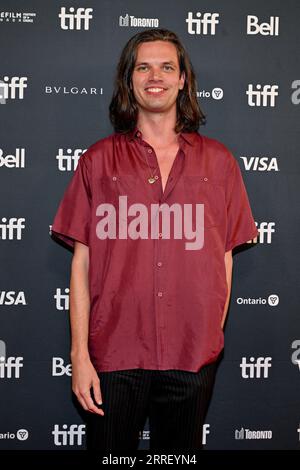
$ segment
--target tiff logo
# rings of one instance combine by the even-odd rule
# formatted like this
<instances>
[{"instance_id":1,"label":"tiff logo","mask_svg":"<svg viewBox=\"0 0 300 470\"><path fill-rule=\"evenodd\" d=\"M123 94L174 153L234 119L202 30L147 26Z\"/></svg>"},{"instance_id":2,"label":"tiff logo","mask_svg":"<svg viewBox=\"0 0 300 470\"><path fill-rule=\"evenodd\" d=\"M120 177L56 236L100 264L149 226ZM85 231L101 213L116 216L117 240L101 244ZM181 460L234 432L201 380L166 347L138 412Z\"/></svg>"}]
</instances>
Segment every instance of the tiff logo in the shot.
<instances>
[{"instance_id":1,"label":"tiff logo","mask_svg":"<svg viewBox=\"0 0 300 470\"><path fill-rule=\"evenodd\" d=\"M188 25L188 33L193 35L197 34L198 35L202 34L203 35L215 35L216 30L216 26L219 22L218 18L220 14L216 13L205 13L203 14L199 12L196 13L196 18L194 18L192 12L188 12L188 18L185 20Z\"/></svg>"},{"instance_id":2,"label":"tiff logo","mask_svg":"<svg viewBox=\"0 0 300 470\"><path fill-rule=\"evenodd\" d=\"M202 427L202 444L205 445L207 444L207 437L210 433L210 424L204 424Z\"/></svg>"},{"instance_id":3,"label":"tiff logo","mask_svg":"<svg viewBox=\"0 0 300 470\"><path fill-rule=\"evenodd\" d=\"M272 233L276 233L274 228L275 224L274 222L262 222L258 225L257 221L255 223L258 228L259 236L259 243L264 243L271 244L272 242ZM254 243L258 242L257 241L257 236L254 240Z\"/></svg>"},{"instance_id":4,"label":"tiff logo","mask_svg":"<svg viewBox=\"0 0 300 470\"><path fill-rule=\"evenodd\" d=\"M240 365L242 378L248 379L249 378L268 378L268 374L269 374L268 370L272 367L271 363L272 359L271 357L258 357L255 362L255 357L250 357L249 362L247 362L247 358L243 357Z\"/></svg>"},{"instance_id":5,"label":"tiff logo","mask_svg":"<svg viewBox=\"0 0 300 470\"><path fill-rule=\"evenodd\" d=\"M75 424L70 425L70 428L67 424L62 425L62 430L60 430L60 426L57 424L55 424L52 433L54 437L54 444L57 446L64 446L71 445L69 446L78 445L78 446L82 445L82 439L85 434L85 425L83 424L79 425Z\"/></svg>"},{"instance_id":6,"label":"tiff logo","mask_svg":"<svg viewBox=\"0 0 300 470\"><path fill-rule=\"evenodd\" d=\"M245 94L248 95L248 105L254 107L259 107L261 106L266 107L270 106L271 107L275 107L275 97L278 96L278 85L264 85L263 88L261 84L256 84L256 90L253 89L253 84L248 84L248 89Z\"/></svg>"},{"instance_id":7,"label":"tiff logo","mask_svg":"<svg viewBox=\"0 0 300 470\"><path fill-rule=\"evenodd\" d=\"M8 219L4 217L1 219L2 223L0 223L0 239L3 240L12 240L16 238L17 240L21 240L22 236L22 232L25 228L25 218L12 218Z\"/></svg>"},{"instance_id":8,"label":"tiff logo","mask_svg":"<svg viewBox=\"0 0 300 470\"><path fill-rule=\"evenodd\" d=\"M10 357L0 356L0 379L5 378L20 378L20 370L23 366L23 357Z\"/></svg>"},{"instance_id":9,"label":"tiff logo","mask_svg":"<svg viewBox=\"0 0 300 470\"><path fill-rule=\"evenodd\" d=\"M270 21L269 23L265 22L259 25L258 21L258 17L254 15L247 15L247 35L255 35L260 34L266 36L268 35L273 36L278 36L279 34L279 17L277 16L270 16Z\"/></svg>"},{"instance_id":10,"label":"tiff logo","mask_svg":"<svg viewBox=\"0 0 300 470\"><path fill-rule=\"evenodd\" d=\"M1 148L0 150L0 167L5 166L3 167L12 168L25 168L25 148L16 148L16 152L15 155L9 155L3 156L4 152Z\"/></svg>"},{"instance_id":11,"label":"tiff logo","mask_svg":"<svg viewBox=\"0 0 300 470\"><path fill-rule=\"evenodd\" d=\"M60 357L53 357L52 360L52 376L61 376L65 375L70 376L72 375L72 364L70 364L64 365L64 359Z\"/></svg>"},{"instance_id":12,"label":"tiff logo","mask_svg":"<svg viewBox=\"0 0 300 470\"><path fill-rule=\"evenodd\" d=\"M66 150L66 154L64 154L64 150L61 148L59 149L58 150L58 156L57 154L56 158L58 161L58 167L59 171L75 171L77 167L79 159L82 154L87 149L81 150L83 149L75 149L73 152L71 148Z\"/></svg>"},{"instance_id":13,"label":"tiff logo","mask_svg":"<svg viewBox=\"0 0 300 470\"><path fill-rule=\"evenodd\" d=\"M295 350L292 354L291 359L291 360L293 364L298 366L300 372L300 340L294 340L291 345L291 348Z\"/></svg>"},{"instance_id":14,"label":"tiff logo","mask_svg":"<svg viewBox=\"0 0 300 470\"><path fill-rule=\"evenodd\" d=\"M69 7L69 13L66 13L66 8L61 6L61 10L58 16L61 20L61 28L64 30L81 30L83 25L83 30L88 30L90 21L93 17L90 13L94 10L91 8L77 8L76 13L74 7Z\"/></svg>"},{"instance_id":15,"label":"tiff logo","mask_svg":"<svg viewBox=\"0 0 300 470\"><path fill-rule=\"evenodd\" d=\"M58 288L56 290L56 295L55 293L54 298L56 301L56 309L59 310L69 310L69 288L65 288L64 290L65 294L62 294L62 289Z\"/></svg>"},{"instance_id":16,"label":"tiff logo","mask_svg":"<svg viewBox=\"0 0 300 470\"><path fill-rule=\"evenodd\" d=\"M24 89L27 88L27 77L11 77L11 80L8 76L4 76L2 81L0 79L0 104L5 104L6 100L11 99L24 99Z\"/></svg>"}]
</instances>

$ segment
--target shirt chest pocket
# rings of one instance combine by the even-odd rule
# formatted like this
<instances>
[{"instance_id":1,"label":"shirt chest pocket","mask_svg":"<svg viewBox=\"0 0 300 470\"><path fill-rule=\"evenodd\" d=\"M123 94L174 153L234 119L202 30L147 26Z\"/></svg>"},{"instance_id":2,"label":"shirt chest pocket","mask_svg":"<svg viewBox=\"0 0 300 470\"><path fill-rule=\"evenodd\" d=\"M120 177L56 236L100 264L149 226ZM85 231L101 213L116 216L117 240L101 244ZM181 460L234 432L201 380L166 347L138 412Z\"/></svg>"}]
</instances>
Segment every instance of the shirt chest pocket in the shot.
<instances>
[{"instance_id":1,"label":"shirt chest pocket","mask_svg":"<svg viewBox=\"0 0 300 470\"><path fill-rule=\"evenodd\" d=\"M225 195L223 186L217 182L206 176L198 175L194 175L190 176L184 176L183 180L184 188L184 199L185 203L196 204L203 204L204 208L204 230L209 228L218 226L225 222L226 218L226 214Z\"/></svg>"},{"instance_id":2,"label":"shirt chest pocket","mask_svg":"<svg viewBox=\"0 0 300 470\"><path fill-rule=\"evenodd\" d=\"M116 220L127 220L127 216L130 206L138 202L138 197L136 183L136 176L126 174L122 175L114 174L100 177L97 184L97 197L98 215L103 214L105 209L109 210L111 213L116 215ZM98 207L101 206L101 209Z\"/></svg>"}]
</instances>

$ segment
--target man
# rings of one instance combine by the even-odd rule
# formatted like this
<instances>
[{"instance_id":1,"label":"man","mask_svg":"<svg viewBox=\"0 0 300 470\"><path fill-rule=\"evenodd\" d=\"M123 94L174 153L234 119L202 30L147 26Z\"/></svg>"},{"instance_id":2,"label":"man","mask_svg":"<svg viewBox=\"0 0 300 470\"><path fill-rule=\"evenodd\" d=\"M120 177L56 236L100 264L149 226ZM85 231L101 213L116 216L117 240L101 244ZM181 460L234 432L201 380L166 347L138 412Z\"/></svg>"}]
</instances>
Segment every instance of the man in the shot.
<instances>
[{"instance_id":1,"label":"man","mask_svg":"<svg viewBox=\"0 0 300 470\"><path fill-rule=\"evenodd\" d=\"M116 132L92 145L82 156L57 212L52 229L52 233L74 248L71 271L70 296L72 387L82 407L90 412L88 427L89 449L106 450L135 450L138 446L139 433L149 415L151 449L187 450L202 448L202 428L212 391L218 357L223 348L223 328L228 308L231 286L233 248L258 236L238 164L227 148L217 141L200 135L197 131L204 118L197 101L195 76L188 55L176 35L168 30L154 29L135 34L124 47L118 66L116 84L110 108L110 117Z\"/></svg>"}]
</instances>

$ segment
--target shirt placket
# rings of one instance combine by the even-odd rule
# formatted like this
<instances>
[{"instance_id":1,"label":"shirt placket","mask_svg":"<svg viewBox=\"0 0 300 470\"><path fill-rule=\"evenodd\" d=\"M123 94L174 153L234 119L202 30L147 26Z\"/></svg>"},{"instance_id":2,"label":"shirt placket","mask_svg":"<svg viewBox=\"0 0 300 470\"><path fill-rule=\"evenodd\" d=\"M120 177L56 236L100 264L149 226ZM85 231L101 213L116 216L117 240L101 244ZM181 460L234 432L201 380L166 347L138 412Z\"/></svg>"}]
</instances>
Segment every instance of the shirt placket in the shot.
<instances>
[{"instance_id":1,"label":"shirt placket","mask_svg":"<svg viewBox=\"0 0 300 470\"><path fill-rule=\"evenodd\" d=\"M168 275L166 270L167 266L167 261L164 252L165 243L170 243L170 241L163 238L161 219L159 221L159 230L158 237L154 239L154 256L153 260L154 280L154 297L157 345L158 363L163 366L167 361L167 340L165 336L166 324L166 317L165 319L166 310L165 306L168 293L166 287L165 280ZM156 174L158 177L157 181L153 183L152 188L154 192L154 199L160 205L166 202L168 196L176 184L181 172L183 163L183 155L179 155L182 151L181 146L179 149L170 172L164 191L162 189L161 177L157 157L153 148L142 140L143 145L142 150L146 153L145 157L148 161L150 167L153 172L157 168Z\"/></svg>"}]
</instances>

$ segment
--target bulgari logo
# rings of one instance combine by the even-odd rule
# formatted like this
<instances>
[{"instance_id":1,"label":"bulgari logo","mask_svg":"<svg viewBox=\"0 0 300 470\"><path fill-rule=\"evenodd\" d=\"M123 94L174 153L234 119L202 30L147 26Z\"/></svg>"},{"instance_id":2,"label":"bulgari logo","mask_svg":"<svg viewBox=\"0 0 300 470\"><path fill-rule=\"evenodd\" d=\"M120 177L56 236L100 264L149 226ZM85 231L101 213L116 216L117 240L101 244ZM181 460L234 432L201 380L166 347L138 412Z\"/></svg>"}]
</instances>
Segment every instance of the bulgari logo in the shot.
<instances>
[{"instance_id":1,"label":"bulgari logo","mask_svg":"<svg viewBox=\"0 0 300 470\"><path fill-rule=\"evenodd\" d=\"M153 239L181 239L190 240L185 243L185 250L199 250L203 248L204 244L204 204L183 204L175 203L170 206L166 203L160 204L151 204L150 212L147 206L141 203L135 203L128 206L127 196L119 196L119 201L117 209L112 203L103 203L99 205L96 210L96 215L103 218L96 224L96 235L100 240L109 239L125 239L129 238L133 240L150 238ZM195 230L193 230L193 219L195 220ZM171 228L171 213L173 222ZM195 213L193 217L193 209ZM131 217L130 221L127 217Z\"/></svg>"},{"instance_id":2,"label":"bulgari logo","mask_svg":"<svg viewBox=\"0 0 300 470\"><path fill-rule=\"evenodd\" d=\"M58 95L103 95L103 88L89 87L90 88L84 87L72 86L68 87L64 86L46 85L45 84L44 90L45 94Z\"/></svg>"}]
</instances>

